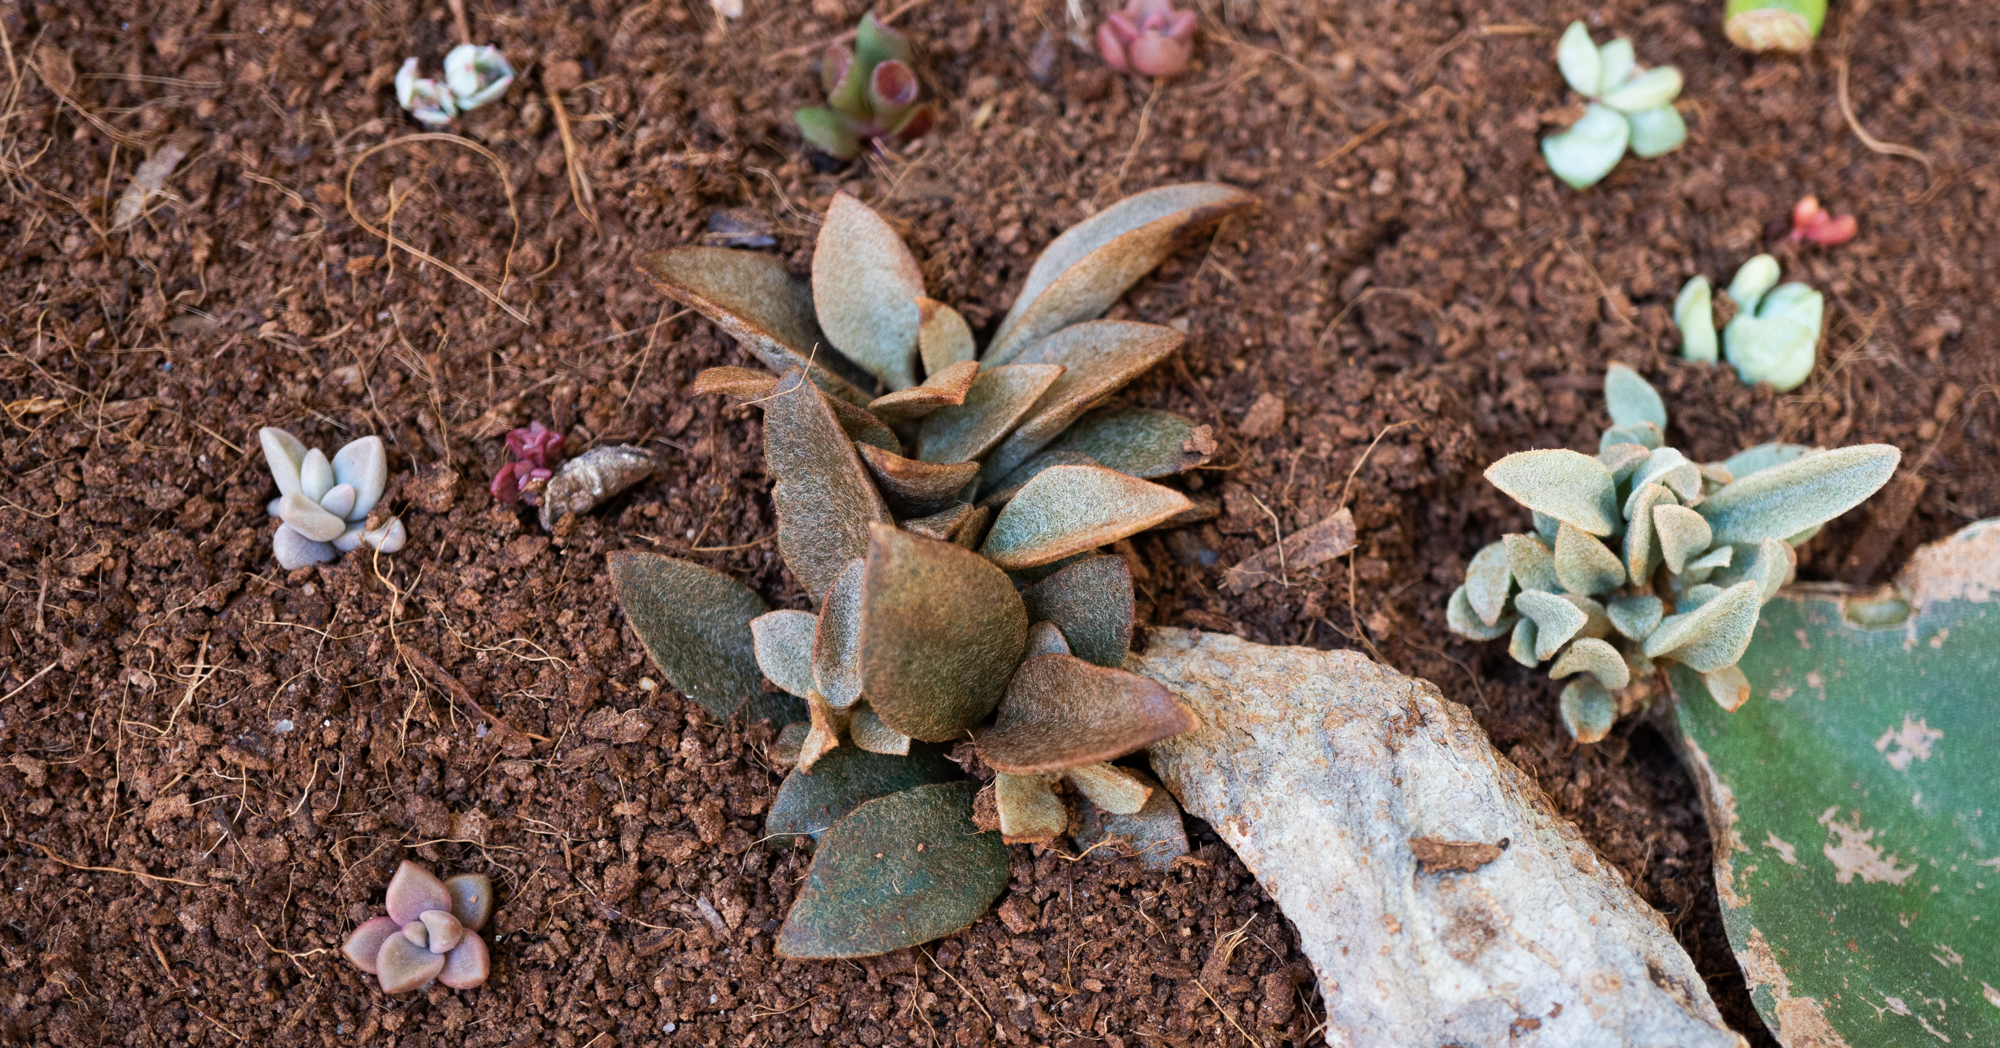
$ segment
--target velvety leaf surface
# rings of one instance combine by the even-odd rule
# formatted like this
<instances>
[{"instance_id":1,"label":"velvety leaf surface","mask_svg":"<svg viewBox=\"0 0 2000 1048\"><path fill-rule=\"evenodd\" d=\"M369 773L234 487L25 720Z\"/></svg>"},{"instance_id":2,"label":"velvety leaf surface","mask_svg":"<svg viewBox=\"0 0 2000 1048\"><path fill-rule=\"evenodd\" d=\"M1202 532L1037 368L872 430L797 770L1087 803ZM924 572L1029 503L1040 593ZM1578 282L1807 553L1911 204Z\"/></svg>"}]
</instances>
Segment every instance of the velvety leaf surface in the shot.
<instances>
[{"instance_id":1,"label":"velvety leaf surface","mask_svg":"<svg viewBox=\"0 0 2000 1048\"><path fill-rule=\"evenodd\" d=\"M1615 484L1610 470L1599 459L1566 449L1545 449L1511 453L1487 468L1485 478L1519 503L1596 536L1612 535L1620 518L1614 498Z\"/></svg>"},{"instance_id":2,"label":"velvety leaf surface","mask_svg":"<svg viewBox=\"0 0 2000 1048\"><path fill-rule=\"evenodd\" d=\"M1044 564L1136 534L1190 508L1187 497L1171 489L1105 468L1082 466L1056 466L1037 475L999 513L981 551L1002 568L1015 569Z\"/></svg>"},{"instance_id":3,"label":"velvety leaf surface","mask_svg":"<svg viewBox=\"0 0 2000 1048\"><path fill-rule=\"evenodd\" d=\"M869 410L881 418L900 421L922 419L941 407L955 406L963 403L980 370L978 362L969 360L951 365L933 374L924 383L879 397L869 405Z\"/></svg>"},{"instance_id":4,"label":"velvety leaf surface","mask_svg":"<svg viewBox=\"0 0 2000 1048\"><path fill-rule=\"evenodd\" d=\"M765 835L810 835L816 839L862 803L920 785L949 782L964 778L958 766L947 759L942 748L919 743L907 757L883 755L844 745L821 758L809 773L794 770L785 777L767 815Z\"/></svg>"},{"instance_id":5,"label":"velvety leaf surface","mask_svg":"<svg viewBox=\"0 0 2000 1048\"><path fill-rule=\"evenodd\" d=\"M1193 729L1195 717L1156 682L1122 670L1096 666L1074 656L1048 655L1027 661L1016 671L993 724L978 734L980 756L991 768L1013 774L1053 773L1081 765L1116 759L1159 739Z\"/></svg>"},{"instance_id":6,"label":"velvety leaf surface","mask_svg":"<svg viewBox=\"0 0 2000 1048\"><path fill-rule=\"evenodd\" d=\"M1000 771L992 783L1002 839L1005 844L1046 843L1065 832L1068 822L1068 809L1054 792L1051 782L1043 775L1014 775Z\"/></svg>"},{"instance_id":7,"label":"velvety leaf surface","mask_svg":"<svg viewBox=\"0 0 2000 1048\"><path fill-rule=\"evenodd\" d=\"M1069 565L1021 593L1031 621L1051 621L1061 632L1074 655L1099 666L1122 667L1130 648L1134 624L1134 597L1129 564L1120 556L1097 556Z\"/></svg>"},{"instance_id":8,"label":"velvety leaf surface","mask_svg":"<svg viewBox=\"0 0 2000 1048\"><path fill-rule=\"evenodd\" d=\"M929 516L901 521L899 526L917 534L942 541L950 541L975 512L975 507L969 504L959 503Z\"/></svg>"},{"instance_id":9,"label":"velvety leaf surface","mask_svg":"<svg viewBox=\"0 0 2000 1048\"><path fill-rule=\"evenodd\" d=\"M1758 620L1758 612L1763 599L1758 582L1750 581L1730 587L1692 611L1667 616L1645 641L1644 652L1648 658L1670 658L1702 672L1712 671L1736 662L1749 642Z\"/></svg>"},{"instance_id":10,"label":"velvety leaf surface","mask_svg":"<svg viewBox=\"0 0 2000 1048\"><path fill-rule=\"evenodd\" d=\"M903 451L901 442L885 421L870 409L857 406L835 398L826 398L826 402L832 410L844 433L857 443L870 445L899 454Z\"/></svg>"},{"instance_id":11,"label":"velvety leaf surface","mask_svg":"<svg viewBox=\"0 0 2000 1048\"><path fill-rule=\"evenodd\" d=\"M875 478L879 490L893 513L900 517L924 517L941 511L956 502L958 494L980 471L977 462L946 463L928 462L909 458L869 445L856 445L863 461Z\"/></svg>"},{"instance_id":12,"label":"velvety leaf surface","mask_svg":"<svg viewBox=\"0 0 2000 1048\"><path fill-rule=\"evenodd\" d=\"M1034 406L1031 412L985 459L981 474L983 484L999 480L1059 435L1084 412L1158 363L1185 342L1185 336L1170 327L1121 321L1092 321L1063 328L1029 347L1016 358L1016 364L1058 364L1067 369Z\"/></svg>"},{"instance_id":13,"label":"velvety leaf surface","mask_svg":"<svg viewBox=\"0 0 2000 1048\"><path fill-rule=\"evenodd\" d=\"M891 522L890 514L828 401L793 371L785 375L778 392L765 402L765 463L774 480L771 498L779 520L778 547L788 567L813 597L823 594L843 568L866 552L869 524Z\"/></svg>"},{"instance_id":14,"label":"velvety leaf surface","mask_svg":"<svg viewBox=\"0 0 2000 1048\"><path fill-rule=\"evenodd\" d=\"M1670 666L1678 749L1700 788L1713 841L1722 918L1756 1006L1781 1043L1906 1048L2000 1044L2000 934L2000 778L1993 773L2000 735L1993 681L2000 676L2000 521L1986 520L1917 552L1892 593L1864 594L1802 588L1784 591L1768 604L1742 661L1752 697L1733 714L1717 706L1699 674Z\"/></svg>"},{"instance_id":15,"label":"velvety leaf surface","mask_svg":"<svg viewBox=\"0 0 2000 1048\"><path fill-rule=\"evenodd\" d=\"M823 835L798 897L777 935L776 952L781 957L823 959L870 956L916 945L964 929L979 918L1004 889L1009 871L1008 851L997 833L977 833L971 819L974 788L970 783L947 783L916 787L863 803Z\"/></svg>"},{"instance_id":16,"label":"velvety leaf surface","mask_svg":"<svg viewBox=\"0 0 2000 1048\"><path fill-rule=\"evenodd\" d=\"M959 737L997 706L1025 646L1028 618L1023 602L1006 575L980 556L954 545L880 525L873 527L863 585L860 643L861 683L871 705L887 725L918 740L943 741Z\"/></svg>"},{"instance_id":17,"label":"velvety leaf surface","mask_svg":"<svg viewBox=\"0 0 2000 1048\"><path fill-rule=\"evenodd\" d=\"M1668 421L1667 411L1661 398L1653 386L1631 368L1623 364L1613 363L1607 367L1604 388L1604 393L1610 417L1615 425L1626 426L1647 422L1664 430Z\"/></svg>"},{"instance_id":18,"label":"velvety leaf surface","mask_svg":"<svg viewBox=\"0 0 2000 1048\"><path fill-rule=\"evenodd\" d=\"M978 500L979 506L998 507L1011 500L1030 481L1046 469L1061 465L1071 465L1101 467L1101 463L1087 454L1071 450L1043 450L1017 467L995 484L982 488Z\"/></svg>"},{"instance_id":19,"label":"velvety leaf surface","mask_svg":"<svg viewBox=\"0 0 2000 1048\"><path fill-rule=\"evenodd\" d=\"M1467 569L1464 587L1470 608L1484 624L1490 627L1498 623L1503 612L1511 589L1512 575L1509 569L1507 546L1504 541L1496 541L1483 548L1474 556Z\"/></svg>"},{"instance_id":20,"label":"velvety leaf surface","mask_svg":"<svg viewBox=\"0 0 2000 1048\"><path fill-rule=\"evenodd\" d=\"M688 393L692 395L723 394L740 403L762 399L774 393L778 386L779 376L760 369L729 366L705 368L688 387Z\"/></svg>"},{"instance_id":21,"label":"velvety leaf surface","mask_svg":"<svg viewBox=\"0 0 2000 1048\"><path fill-rule=\"evenodd\" d=\"M1254 198L1233 187L1216 183L1192 183L1159 187L1127 197L1070 228L1049 244L1037 259L987 351L985 363L990 366L1009 363L1022 349L1071 323L1099 316L1139 279L1212 224L1252 206Z\"/></svg>"},{"instance_id":22,"label":"velvety leaf surface","mask_svg":"<svg viewBox=\"0 0 2000 1048\"><path fill-rule=\"evenodd\" d=\"M848 727L848 736L855 746L862 750L876 754L903 756L909 753L914 742L911 738L887 726L871 706L864 702L856 706Z\"/></svg>"},{"instance_id":23,"label":"velvety leaf surface","mask_svg":"<svg viewBox=\"0 0 2000 1048\"><path fill-rule=\"evenodd\" d=\"M815 690L833 709L846 710L862 697L861 665L859 659L865 562L859 557L848 564L823 596L811 647L811 667Z\"/></svg>"},{"instance_id":24,"label":"velvety leaf surface","mask_svg":"<svg viewBox=\"0 0 2000 1048\"><path fill-rule=\"evenodd\" d=\"M1072 767L1065 773L1068 780L1082 796L1109 812L1128 815L1137 813L1149 798L1154 788L1139 780L1130 770L1103 762Z\"/></svg>"},{"instance_id":25,"label":"velvety leaf surface","mask_svg":"<svg viewBox=\"0 0 2000 1048\"><path fill-rule=\"evenodd\" d=\"M674 687L717 717L727 717L743 704L744 697L761 691L763 677L757 662L750 622L767 610L762 597L732 578L693 563L649 552L623 550L606 553L606 561L616 597L653 661Z\"/></svg>"},{"instance_id":26,"label":"velvety leaf surface","mask_svg":"<svg viewBox=\"0 0 2000 1048\"><path fill-rule=\"evenodd\" d=\"M856 384L863 374L828 345L815 317L809 284L790 275L782 260L768 253L712 247L680 247L644 256L639 266L668 296L691 307L741 343L772 371L782 373L793 368L807 369L814 383L834 396L861 406L873 399Z\"/></svg>"},{"instance_id":27,"label":"velvety leaf surface","mask_svg":"<svg viewBox=\"0 0 2000 1048\"><path fill-rule=\"evenodd\" d=\"M918 300L925 295L919 266L902 239L880 215L848 193L836 192L818 233L811 269L812 298L819 322L832 344L860 367L881 379L893 391L915 385L919 317Z\"/></svg>"},{"instance_id":28,"label":"velvety leaf surface","mask_svg":"<svg viewBox=\"0 0 2000 1048\"><path fill-rule=\"evenodd\" d=\"M812 661L813 645L818 618L811 613L797 610L777 610L757 617L750 622L758 666L765 677L790 694L804 698L814 687Z\"/></svg>"},{"instance_id":29,"label":"velvety leaf surface","mask_svg":"<svg viewBox=\"0 0 2000 1048\"><path fill-rule=\"evenodd\" d=\"M1873 444L1845 447L1812 454L1766 468L1734 481L1709 497L1697 510L1711 523L1717 544L1755 543L1763 537L1786 538L1830 520L1860 504L1888 481L1900 460L1900 451L1892 445Z\"/></svg>"},{"instance_id":30,"label":"velvety leaf surface","mask_svg":"<svg viewBox=\"0 0 2000 1048\"><path fill-rule=\"evenodd\" d=\"M1068 641L1054 623L1046 621L1035 621L1030 625L1027 643L1024 653L1024 660L1047 654L1072 654Z\"/></svg>"},{"instance_id":31,"label":"velvety leaf surface","mask_svg":"<svg viewBox=\"0 0 2000 1048\"><path fill-rule=\"evenodd\" d=\"M962 462L977 458L999 444L1060 376L1063 369L1055 365L1010 365L1001 367L988 367L977 375L961 405L940 407L923 419L919 440L919 459L932 462Z\"/></svg>"},{"instance_id":32,"label":"velvety leaf surface","mask_svg":"<svg viewBox=\"0 0 2000 1048\"><path fill-rule=\"evenodd\" d=\"M1137 814L1122 815L1105 811L1083 796L1077 804L1080 826L1073 839L1078 848L1085 851L1094 861L1107 861L1124 857L1137 857L1148 870L1163 871L1168 869L1174 859L1189 852L1181 810L1171 794L1146 772L1129 768L1124 771L1153 790Z\"/></svg>"},{"instance_id":33,"label":"velvety leaf surface","mask_svg":"<svg viewBox=\"0 0 2000 1048\"><path fill-rule=\"evenodd\" d=\"M1213 436L1196 437L1197 427L1192 421L1169 412L1142 408L1113 408L1089 412L1074 422L1047 446L1047 450L1081 452L1108 468L1139 477L1152 478L1176 474L1206 462L1213 453Z\"/></svg>"},{"instance_id":34,"label":"velvety leaf surface","mask_svg":"<svg viewBox=\"0 0 2000 1048\"><path fill-rule=\"evenodd\" d=\"M918 345L926 376L935 378L954 366L967 362L977 362L977 349L973 334L961 314L947 304L928 298L920 298L917 302L919 313Z\"/></svg>"}]
</instances>

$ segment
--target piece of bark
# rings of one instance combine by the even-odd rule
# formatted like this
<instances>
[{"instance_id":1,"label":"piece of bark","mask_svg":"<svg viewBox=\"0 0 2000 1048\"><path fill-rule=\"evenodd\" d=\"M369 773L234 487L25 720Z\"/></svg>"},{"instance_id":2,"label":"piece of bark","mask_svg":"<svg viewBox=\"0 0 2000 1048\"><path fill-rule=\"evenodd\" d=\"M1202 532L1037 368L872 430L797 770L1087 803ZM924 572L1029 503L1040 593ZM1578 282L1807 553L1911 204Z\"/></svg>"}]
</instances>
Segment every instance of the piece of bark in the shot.
<instances>
[{"instance_id":1,"label":"piece of bark","mask_svg":"<svg viewBox=\"0 0 2000 1048\"><path fill-rule=\"evenodd\" d=\"M1355 529L1351 512L1345 507L1319 522L1285 537L1281 542L1264 549L1225 571L1223 585L1238 596L1263 583L1289 577L1345 554L1355 546Z\"/></svg>"},{"instance_id":2,"label":"piece of bark","mask_svg":"<svg viewBox=\"0 0 2000 1048\"><path fill-rule=\"evenodd\" d=\"M1465 707L1445 701L1434 686L1381 667L1355 652L1263 647L1237 638L1160 628L1127 668L1157 680L1195 711L1203 726L1150 746L1153 768L1190 814L1207 821L1253 872L1297 928L1328 1005L1326 1043L1344 1048L1414 1045L1501 1045L1533 1019L1539 1048L1591 1048L1607 1045L1737 1048L1747 1043L1725 1026L1692 962L1660 917L1593 853L1574 826L1556 815L1534 782L1496 752ZM1500 855L1474 872L1423 873L1409 844L1411 838L1511 843Z\"/></svg>"},{"instance_id":3,"label":"piece of bark","mask_svg":"<svg viewBox=\"0 0 2000 1048\"><path fill-rule=\"evenodd\" d=\"M1510 842L1504 838L1499 844L1471 841L1451 841L1416 836L1408 841L1412 853L1425 873L1453 871L1471 872L1498 859Z\"/></svg>"}]
</instances>

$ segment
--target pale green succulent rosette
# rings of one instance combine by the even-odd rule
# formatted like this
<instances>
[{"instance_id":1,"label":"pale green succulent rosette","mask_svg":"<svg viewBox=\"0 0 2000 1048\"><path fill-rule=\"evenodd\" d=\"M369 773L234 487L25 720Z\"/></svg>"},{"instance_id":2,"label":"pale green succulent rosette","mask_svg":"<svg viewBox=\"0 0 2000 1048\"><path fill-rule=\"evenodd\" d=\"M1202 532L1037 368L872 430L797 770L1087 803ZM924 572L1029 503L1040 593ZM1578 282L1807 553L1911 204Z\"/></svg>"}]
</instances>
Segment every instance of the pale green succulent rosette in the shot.
<instances>
[{"instance_id":1,"label":"pale green succulent rosette","mask_svg":"<svg viewBox=\"0 0 2000 1048\"><path fill-rule=\"evenodd\" d=\"M1767 383L1782 393L1802 385L1816 365L1824 317L1824 295L1797 281L1780 285L1781 267L1771 255L1756 255L1739 268L1726 293L1740 310L1718 336L1714 324L1711 288L1705 276L1690 278L1675 301L1672 318L1682 334L1682 354L1685 359L1715 363L1719 341L1722 354L1747 384Z\"/></svg>"},{"instance_id":2,"label":"pale green succulent rosette","mask_svg":"<svg viewBox=\"0 0 2000 1048\"><path fill-rule=\"evenodd\" d=\"M1587 109L1583 118L1569 129L1546 137L1542 143L1542 151L1552 171L1563 181L1575 189L1586 189L1600 181L1614 169L1629 145L1631 126L1623 115L1605 106L1593 103Z\"/></svg>"},{"instance_id":3,"label":"pale green succulent rosette","mask_svg":"<svg viewBox=\"0 0 2000 1048\"><path fill-rule=\"evenodd\" d=\"M1574 188L1585 189L1604 179L1628 150L1643 158L1654 159L1678 148L1686 141L1686 124L1671 104L1684 85L1680 72L1671 66L1646 70L1638 65L1632 43L1621 37L1601 46L1594 44L1582 22L1572 22L1558 43L1557 64L1567 84L1593 102L1574 126L1543 138L1542 153L1557 177Z\"/></svg>"}]
</instances>

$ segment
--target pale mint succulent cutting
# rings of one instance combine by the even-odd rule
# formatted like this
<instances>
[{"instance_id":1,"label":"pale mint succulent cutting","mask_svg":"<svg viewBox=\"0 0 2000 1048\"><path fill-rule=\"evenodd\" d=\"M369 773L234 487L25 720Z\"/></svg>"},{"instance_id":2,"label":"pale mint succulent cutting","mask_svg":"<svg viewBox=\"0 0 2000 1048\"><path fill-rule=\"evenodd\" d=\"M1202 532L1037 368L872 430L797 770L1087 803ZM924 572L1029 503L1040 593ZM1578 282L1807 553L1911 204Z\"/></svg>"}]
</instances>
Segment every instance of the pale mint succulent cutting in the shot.
<instances>
[{"instance_id":1,"label":"pale mint succulent cutting","mask_svg":"<svg viewBox=\"0 0 2000 1048\"><path fill-rule=\"evenodd\" d=\"M1575 189L1587 189L1609 174L1628 149L1641 158L1653 159L1679 148L1686 139L1686 124L1672 104L1682 88L1682 76L1674 66L1645 69L1638 65L1632 43L1623 37L1601 46L1595 45L1582 22L1572 22L1558 44L1557 64L1569 86L1593 101L1575 126L1543 138L1542 151L1554 174Z\"/></svg>"},{"instance_id":2,"label":"pale mint succulent cutting","mask_svg":"<svg viewBox=\"0 0 2000 1048\"><path fill-rule=\"evenodd\" d=\"M1717 703L1732 711L1748 697L1749 687L1737 665L1757 625L1759 609L1793 576L1796 547L1811 538L1821 525L1858 505L1885 484L1901 459L1899 449L1881 443L1826 450L1774 444L1749 449L1720 463L1697 464L1663 442L1669 416L1657 391L1632 369L1615 363L1606 372L1605 391L1611 422L1595 456L1562 449L1525 451L1505 456L1486 470L1487 480L1534 512L1535 533L1507 535L1478 552L1446 608L1449 629L1473 640L1511 637L1510 655L1531 668L1553 658L1551 677L1575 677L1560 694L1560 715L1572 736L1585 743L1603 739L1619 716L1646 705L1655 661L1680 663L1700 678ZM1753 270L1751 286L1765 278Z\"/></svg>"},{"instance_id":3,"label":"pale mint succulent cutting","mask_svg":"<svg viewBox=\"0 0 2000 1048\"><path fill-rule=\"evenodd\" d=\"M1809 377L1817 361L1817 348L1823 327L1824 297L1801 282L1779 283L1781 272L1778 262L1769 254L1759 254L1742 265L1725 292L1740 310L1718 335L1714 324L1713 291L1705 275L1692 277L1677 296L1672 317L1682 336L1682 356L1693 361L1715 362L1718 348L1746 384L1767 383L1781 392L1795 389Z\"/></svg>"},{"instance_id":4,"label":"pale mint succulent cutting","mask_svg":"<svg viewBox=\"0 0 2000 1048\"><path fill-rule=\"evenodd\" d=\"M493 46L461 44L448 53L444 61L445 76L443 82L418 76L419 59L408 57L395 76L394 87L399 105L421 123L430 127L447 126L462 113L474 110L500 97L514 82L515 72L503 53Z\"/></svg>"},{"instance_id":5,"label":"pale mint succulent cutting","mask_svg":"<svg viewBox=\"0 0 2000 1048\"><path fill-rule=\"evenodd\" d=\"M385 446L379 436L362 437L343 446L330 460L320 449L309 449L291 433L271 426L259 430L259 440L270 472L281 494L266 507L270 515L283 521L273 538L274 555L285 570L331 561L365 543L386 554L400 550L408 538L401 519L393 519L376 529L368 530L366 520L385 492L388 476Z\"/></svg>"},{"instance_id":6,"label":"pale mint succulent cutting","mask_svg":"<svg viewBox=\"0 0 2000 1048\"><path fill-rule=\"evenodd\" d=\"M1009 843L1045 843L1104 817L1141 819L1155 840L1180 837L1174 802L1140 773L1112 762L1197 724L1164 687L1124 669L1138 612L1126 559L1099 551L1132 535L1212 513L1156 479L1197 467L1217 449L1209 428L1164 411L1103 406L1102 402L1178 349L1185 336L1169 326L1097 318L1173 252L1255 202L1230 185L1198 183L1149 189L1098 211L1048 244L982 352L965 317L927 294L922 267L890 220L846 192L832 198L804 281L776 255L708 247L675 248L645 257L644 269L669 295L702 313L771 370L723 366L702 371L689 388L760 406L778 553L817 610L769 610L758 593L707 567L644 550L608 553L610 581L630 625L671 684L715 715L792 719L780 740L790 770L766 819L771 839L816 841L815 856L774 945L778 957L832 959L898 950L970 925L1006 885ZM943 747L966 743L994 777L984 789L966 781Z\"/></svg>"}]
</instances>

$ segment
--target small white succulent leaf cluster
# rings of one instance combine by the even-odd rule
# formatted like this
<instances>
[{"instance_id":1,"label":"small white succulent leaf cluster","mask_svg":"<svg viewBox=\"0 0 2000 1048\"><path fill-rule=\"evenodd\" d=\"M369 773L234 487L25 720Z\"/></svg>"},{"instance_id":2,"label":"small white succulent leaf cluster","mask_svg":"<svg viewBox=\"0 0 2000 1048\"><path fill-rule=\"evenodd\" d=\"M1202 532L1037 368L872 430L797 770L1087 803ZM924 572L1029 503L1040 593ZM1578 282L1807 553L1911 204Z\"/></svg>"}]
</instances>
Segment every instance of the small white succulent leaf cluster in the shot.
<instances>
[{"instance_id":1,"label":"small white succulent leaf cluster","mask_svg":"<svg viewBox=\"0 0 2000 1048\"><path fill-rule=\"evenodd\" d=\"M1889 480L1901 458L1898 448L1874 443L1823 451L1790 444L1760 444L1719 463L1695 464L1662 440L1668 416L1658 392L1632 369L1614 363L1608 370L1604 389L1613 425L1604 431L1596 457L1562 449L1511 453L1487 469L1486 479L1534 512L1534 533L1507 535L1476 553L1446 609L1450 630L1477 641L1511 636L1510 655L1530 668L1554 657L1553 678L1585 674L1563 688L1559 706L1565 726L1579 742L1596 742L1608 734L1616 717L1640 706L1645 689L1625 690L1649 676L1656 660L1678 661L1702 675L1714 700L1732 712L1749 698L1749 681L1736 665L1751 641L1762 605L1793 577L1796 547L1816 534L1820 526L1864 501Z\"/></svg>"},{"instance_id":2,"label":"small white succulent leaf cluster","mask_svg":"<svg viewBox=\"0 0 2000 1048\"><path fill-rule=\"evenodd\" d=\"M1816 365L1824 313L1824 296L1800 281L1779 284L1780 265L1770 254L1759 254L1741 266L1725 292L1739 310L1719 334L1720 348L1744 383L1766 382L1781 393L1802 385ZM1682 355L1689 360L1713 363L1718 358L1718 333L1715 326L1711 285L1706 276L1697 274L1684 285L1674 304L1673 319L1682 336Z\"/></svg>"},{"instance_id":3,"label":"small white succulent leaf cluster","mask_svg":"<svg viewBox=\"0 0 2000 1048\"><path fill-rule=\"evenodd\" d=\"M444 82L417 76L419 61L414 57L407 58L395 77L394 85L399 104L422 124L433 127L446 126L462 112L468 112L500 97L514 81L515 72L505 56L494 46L461 44L448 53L444 61Z\"/></svg>"},{"instance_id":4,"label":"small white succulent leaf cluster","mask_svg":"<svg viewBox=\"0 0 2000 1048\"><path fill-rule=\"evenodd\" d=\"M379 436L363 437L345 445L330 459L317 448L309 449L291 433L275 427L263 427L258 433L268 468L281 494L267 506L269 514L283 521L273 538L274 555L285 570L331 561L364 543L387 554L401 550L408 537L400 518L371 531L366 526L367 516L384 494L388 477L385 445Z\"/></svg>"},{"instance_id":5,"label":"small white succulent leaf cluster","mask_svg":"<svg viewBox=\"0 0 2000 1048\"><path fill-rule=\"evenodd\" d=\"M1556 63L1572 89L1592 100L1581 119L1570 128L1543 138L1542 151L1554 174L1577 190L1589 188L1610 173L1627 150L1644 159L1657 158L1680 147L1686 139L1686 124L1672 104L1684 85L1681 73L1671 65L1646 70L1637 64L1633 44L1623 36L1601 46L1595 45L1581 21L1572 22L1559 41Z\"/></svg>"}]
</instances>

